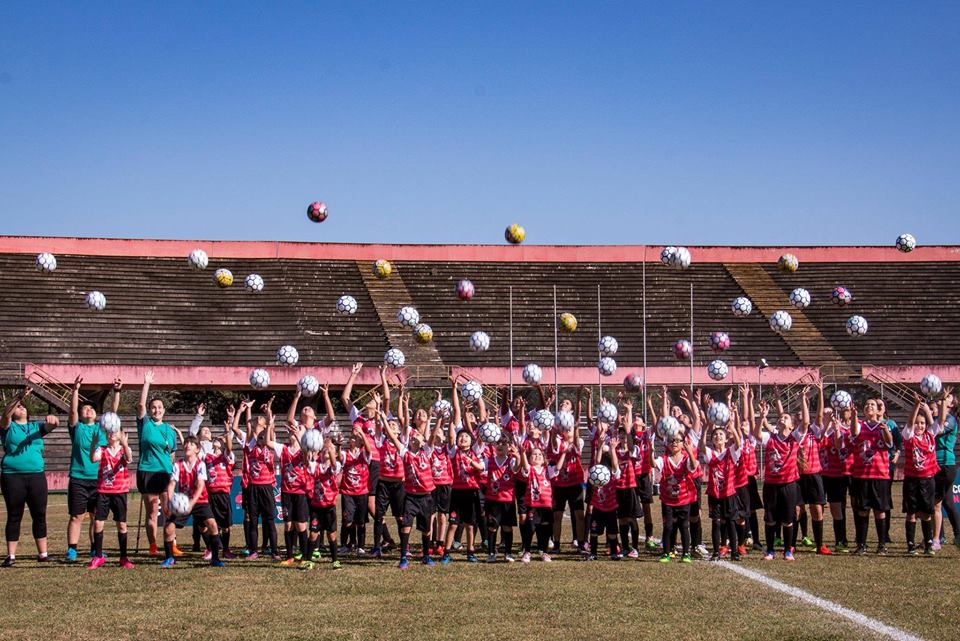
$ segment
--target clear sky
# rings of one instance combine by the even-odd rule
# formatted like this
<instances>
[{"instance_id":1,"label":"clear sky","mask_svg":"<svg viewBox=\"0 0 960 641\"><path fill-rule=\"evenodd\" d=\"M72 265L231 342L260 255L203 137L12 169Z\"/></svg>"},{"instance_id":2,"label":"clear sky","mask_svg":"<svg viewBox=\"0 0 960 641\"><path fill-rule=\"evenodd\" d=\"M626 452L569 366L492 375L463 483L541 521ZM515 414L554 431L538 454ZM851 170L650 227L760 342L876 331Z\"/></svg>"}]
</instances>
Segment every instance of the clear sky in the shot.
<instances>
[{"instance_id":1,"label":"clear sky","mask_svg":"<svg viewBox=\"0 0 960 641\"><path fill-rule=\"evenodd\" d=\"M960 2L387 2L7 2L0 3L0 234L428 243L503 243L502 229L513 221L525 225L530 243L819 244L888 244L906 230L922 243L960 243ZM317 198L328 202L331 217L320 226L306 221L305 206Z\"/></svg>"}]
</instances>

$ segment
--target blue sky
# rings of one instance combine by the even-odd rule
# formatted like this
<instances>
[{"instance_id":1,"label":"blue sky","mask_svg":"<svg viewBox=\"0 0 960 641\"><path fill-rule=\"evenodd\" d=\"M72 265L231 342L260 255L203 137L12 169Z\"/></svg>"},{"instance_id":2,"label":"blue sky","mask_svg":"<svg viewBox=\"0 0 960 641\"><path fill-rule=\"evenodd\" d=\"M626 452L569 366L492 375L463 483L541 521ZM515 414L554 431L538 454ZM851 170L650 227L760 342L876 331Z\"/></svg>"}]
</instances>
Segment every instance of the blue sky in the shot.
<instances>
[{"instance_id":1,"label":"blue sky","mask_svg":"<svg viewBox=\"0 0 960 641\"><path fill-rule=\"evenodd\" d=\"M887 244L908 230L923 244L957 243L960 228L960 2L765 2L575 3L493 2L333 3L21 2L0 3L0 234L428 243L502 243L502 228L514 221L526 226L530 243L814 244ZM320 226L306 221L306 204L325 199L332 215Z\"/></svg>"}]
</instances>

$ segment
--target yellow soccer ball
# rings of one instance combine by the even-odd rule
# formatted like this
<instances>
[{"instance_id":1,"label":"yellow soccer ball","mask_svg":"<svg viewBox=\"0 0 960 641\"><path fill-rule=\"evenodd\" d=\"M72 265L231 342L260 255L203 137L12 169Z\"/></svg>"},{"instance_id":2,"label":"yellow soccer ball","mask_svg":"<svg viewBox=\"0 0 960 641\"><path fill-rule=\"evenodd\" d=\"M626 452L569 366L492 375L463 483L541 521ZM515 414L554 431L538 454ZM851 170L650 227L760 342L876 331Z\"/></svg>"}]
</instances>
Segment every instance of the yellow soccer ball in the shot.
<instances>
[{"instance_id":1,"label":"yellow soccer ball","mask_svg":"<svg viewBox=\"0 0 960 641\"><path fill-rule=\"evenodd\" d=\"M432 329L428 324L421 323L416 325L413 331L416 341L422 344L426 344L432 341L433 337L433 333Z\"/></svg>"},{"instance_id":2,"label":"yellow soccer ball","mask_svg":"<svg viewBox=\"0 0 960 641\"><path fill-rule=\"evenodd\" d=\"M523 242L525 238L525 229L518 224L512 224L507 227L504 234L507 241L512 244L519 244Z\"/></svg>"},{"instance_id":3,"label":"yellow soccer ball","mask_svg":"<svg viewBox=\"0 0 960 641\"><path fill-rule=\"evenodd\" d=\"M393 270L392 264L388 260L380 259L373 264L373 272L378 278L385 279L391 275Z\"/></svg>"},{"instance_id":4,"label":"yellow soccer ball","mask_svg":"<svg viewBox=\"0 0 960 641\"><path fill-rule=\"evenodd\" d=\"M214 274L214 279L217 285L222 288L229 288L233 283L233 275L231 271L225 268L218 268Z\"/></svg>"},{"instance_id":5,"label":"yellow soccer ball","mask_svg":"<svg viewBox=\"0 0 960 641\"><path fill-rule=\"evenodd\" d=\"M784 254L779 258L778 265L779 269L784 272L792 273L797 271L799 264L799 262L796 256L792 254Z\"/></svg>"},{"instance_id":6,"label":"yellow soccer ball","mask_svg":"<svg viewBox=\"0 0 960 641\"><path fill-rule=\"evenodd\" d=\"M576 318L573 314L564 311L559 318L561 328L568 332L574 332L577 328L578 322Z\"/></svg>"}]
</instances>

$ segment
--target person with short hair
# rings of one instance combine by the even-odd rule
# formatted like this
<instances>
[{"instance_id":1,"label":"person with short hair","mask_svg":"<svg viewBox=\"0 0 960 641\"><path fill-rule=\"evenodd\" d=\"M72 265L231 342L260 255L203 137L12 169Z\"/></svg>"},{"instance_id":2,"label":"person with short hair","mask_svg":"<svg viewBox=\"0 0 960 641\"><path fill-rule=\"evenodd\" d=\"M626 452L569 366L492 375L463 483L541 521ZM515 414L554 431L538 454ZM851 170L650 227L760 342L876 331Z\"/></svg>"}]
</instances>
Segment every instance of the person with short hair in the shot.
<instances>
[{"instance_id":1,"label":"person with short hair","mask_svg":"<svg viewBox=\"0 0 960 641\"><path fill-rule=\"evenodd\" d=\"M905 530L908 555L918 555L915 542L916 524L919 517L921 524L924 554L930 556L934 555L932 518L935 505L935 476L938 470L936 459L936 438L942 429L942 425L934 421L930 408L919 396L915 395L915 404L908 427L902 432L905 461L903 488L902 508L905 515Z\"/></svg>"},{"instance_id":2,"label":"person with short hair","mask_svg":"<svg viewBox=\"0 0 960 641\"><path fill-rule=\"evenodd\" d=\"M97 503L94 520L94 553L87 569L96 569L102 566L106 560L103 551L104 528L107 517L112 514L117 527L119 551L119 566L125 569L133 569L133 565L128 556L127 511L127 495L129 491L129 468L133 457L126 432L121 429L106 436L106 445L101 446L93 442L88 453L89 460L98 465Z\"/></svg>"}]
</instances>

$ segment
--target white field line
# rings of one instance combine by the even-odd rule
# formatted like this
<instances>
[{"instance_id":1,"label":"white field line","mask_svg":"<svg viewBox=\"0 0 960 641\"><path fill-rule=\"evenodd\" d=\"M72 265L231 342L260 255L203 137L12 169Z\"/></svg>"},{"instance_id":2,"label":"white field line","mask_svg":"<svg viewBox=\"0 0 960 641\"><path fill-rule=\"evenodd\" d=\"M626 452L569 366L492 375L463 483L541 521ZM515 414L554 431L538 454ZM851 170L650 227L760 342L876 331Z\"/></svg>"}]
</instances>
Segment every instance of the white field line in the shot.
<instances>
[{"instance_id":1,"label":"white field line","mask_svg":"<svg viewBox=\"0 0 960 641\"><path fill-rule=\"evenodd\" d=\"M766 586L835 614L863 627L867 628L881 635L900 641L924 641L920 638L897 628L887 625L877 620L828 600L816 596L799 588L782 582L760 573L729 562L720 562L715 565L760 583Z\"/></svg>"}]
</instances>

